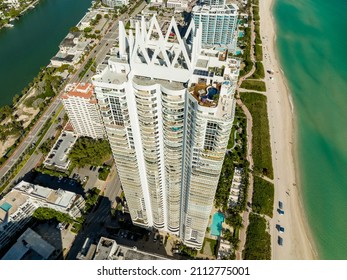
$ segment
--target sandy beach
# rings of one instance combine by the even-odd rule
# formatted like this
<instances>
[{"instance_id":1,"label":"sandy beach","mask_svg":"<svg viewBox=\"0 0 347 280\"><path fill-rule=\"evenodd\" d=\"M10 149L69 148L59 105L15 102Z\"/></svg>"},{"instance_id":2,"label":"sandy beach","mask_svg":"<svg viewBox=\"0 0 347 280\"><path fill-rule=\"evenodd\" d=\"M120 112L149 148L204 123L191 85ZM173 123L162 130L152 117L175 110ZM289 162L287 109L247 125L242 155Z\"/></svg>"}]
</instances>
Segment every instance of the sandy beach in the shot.
<instances>
[{"instance_id":1,"label":"sandy beach","mask_svg":"<svg viewBox=\"0 0 347 280\"><path fill-rule=\"evenodd\" d=\"M263 46L263 61L265 70L273 70L275 74L266 73L265 79L267 86L268 108L269 121L274 172L275 196L274 216L270 225L270 230L272 238L272 259L317 259L318 255L313 243L313 238L308 227L300 193L300 187L296 170L297 166L295 153L296 149L296 144L294 110L289 90L276 55L275 37L275 23L272 14L272 7L274 0L259 1L261 23L260 27ZM283 203L284 216L277 212L279 200ZM279 233L276 228L277 223L285 228L285 233ZM283 246L278 246L278 236L283 237Z\"/></svg>"}]
</instances>

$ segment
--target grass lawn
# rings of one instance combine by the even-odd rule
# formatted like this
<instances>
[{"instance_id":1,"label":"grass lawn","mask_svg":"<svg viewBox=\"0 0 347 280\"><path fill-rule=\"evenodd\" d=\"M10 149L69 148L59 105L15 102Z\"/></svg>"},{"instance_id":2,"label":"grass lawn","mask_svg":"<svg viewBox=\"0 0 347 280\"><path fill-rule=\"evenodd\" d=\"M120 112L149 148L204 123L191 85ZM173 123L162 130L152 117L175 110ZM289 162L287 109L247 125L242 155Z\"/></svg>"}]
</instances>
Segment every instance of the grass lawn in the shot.
<instances>
[{"instance_id":1,"label":"grass lawn","mask_svg":"<svg viewBox=\"0 0 347 280\"><path fill-rule=\"evenodd\" d=\"M258 93L250 92L241 92L241 98L243 102L249 110L252 116L253 120L252 134L253 134L252 142L254 165L255 171L260 173L272 179L273 179L273 169L271 153L270 139L268 118L267 111L267 106L266 104L267 100L266 96Z\"/></svg>"},{"instance_id":2,"label":"grass lawn","mask_svg":"<svg viewBox=\"0 0 347 280\"><path fill-rule=\"evenodd\" d=\"M201 249L201 253L206 254L204 255L216 256L216 252L217 240L208 238L205 238L203 244L203 248Z\"/></svg>"}]
</instances>

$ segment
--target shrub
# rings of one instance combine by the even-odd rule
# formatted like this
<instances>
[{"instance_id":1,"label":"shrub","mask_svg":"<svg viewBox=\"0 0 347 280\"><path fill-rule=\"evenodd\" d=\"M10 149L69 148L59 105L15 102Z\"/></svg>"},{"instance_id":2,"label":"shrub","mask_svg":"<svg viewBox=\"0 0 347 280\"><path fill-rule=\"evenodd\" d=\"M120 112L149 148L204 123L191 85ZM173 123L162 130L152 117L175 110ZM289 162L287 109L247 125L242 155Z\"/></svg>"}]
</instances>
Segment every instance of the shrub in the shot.
<instances>
[{"instance_id":1,"label":"shrub","mask_svg":"<svg viewBox=\"0 0 347 280\"><path fill-rule=\"evenodd\" d=\"M265 74L264 67L262 63L257 61L255 65L256 69L252 76L249 78L256 79L263 79L265 78Z\"/></svg>"},{"instance_id":2,"label":"shrub","mask_svg":"<svg viewBox=\"0 0 347 280\"><path fill-rule=\"evenodd\" d=\"M252 142L253 149L252 151L254 162L254 170L272 179L273 179L273 170L271 152L270 138L268 118L267 111L267 106L266 104L267 100L266 96L258 93L250 92L241 92L241 98L243 102L249 110L252 116L253 121L252 134L253 135Z\"/></svg>"},{"instance_id":3,"label":"shrub","mask_svg":"<svg viewBox=\"0 0 347 280\"><path fill-rule=\"evenodd\" d=\"M253 211L260 214L264 214L272 218L273 216L274 194L274 185L271 183L255 175L254 180L253 192L252 203L252 207Z\"/></svg>"},{"instance_id":4,"label":"shrub","mask_svg":"<svg viewBox=\"0 0 347 280\"><path fill-rule=\"evenodd\" d=\"M249 217L249 221L250 221L249 225L247 229L247 234L245 246L245 250L243 251L245 260L271 260L271 241L270 234L266 230L266 221L264 218L252 213L251 213Z\"/></svg>"},{"instance_id":5,"label":"shrub","mask_svg":"<svg viewBox=\"0 0 347 280\"><path fill-rule=\"evenodd\" d=\"M242 82L241 87L242 88L252 90L260 91L264 92L266 91L266 87L265 82L261 81L250 80L246 80Z\"/></svg>"}]
</instances>

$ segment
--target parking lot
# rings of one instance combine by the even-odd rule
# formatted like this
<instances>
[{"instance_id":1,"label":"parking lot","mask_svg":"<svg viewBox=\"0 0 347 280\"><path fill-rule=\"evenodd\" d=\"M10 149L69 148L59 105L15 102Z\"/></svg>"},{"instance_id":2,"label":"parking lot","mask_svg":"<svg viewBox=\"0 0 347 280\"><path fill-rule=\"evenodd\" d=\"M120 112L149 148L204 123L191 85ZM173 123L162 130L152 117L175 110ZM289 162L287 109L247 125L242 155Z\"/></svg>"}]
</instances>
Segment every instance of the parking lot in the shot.
<instances>
[{"instance_id":1,"label":"parking lot","mask_svg":"<svg viewBox=\"0 0 347 280\"><path fill-rule=\"evenodd\" d=\"M89 167L79 168L75 168L71 173L71 174L70 178L81 182L81 183L84 187L85 191L87 191L95 187L99 187L97 186L101 183L99 179L98 181L98 169L100 168L96 167L88 166Z\"/></svg>"}]
</instances>

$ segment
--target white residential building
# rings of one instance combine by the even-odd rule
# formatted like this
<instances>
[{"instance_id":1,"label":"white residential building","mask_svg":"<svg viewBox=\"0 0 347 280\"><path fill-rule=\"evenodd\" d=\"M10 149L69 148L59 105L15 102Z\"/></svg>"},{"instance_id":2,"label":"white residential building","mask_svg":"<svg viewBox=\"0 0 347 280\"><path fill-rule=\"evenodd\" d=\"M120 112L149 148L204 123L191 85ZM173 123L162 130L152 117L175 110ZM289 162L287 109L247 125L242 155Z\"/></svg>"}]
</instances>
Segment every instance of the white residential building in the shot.
<instances>
[{"instance_id":1,"label":"white residential building","mask_svg":"<svg viewBox=\"0 0 347 280\"><path fill-rule=\"evenodd\" d=\"M188 8L188 0L167 0L166 4L167 8L174 8L180 10L184 10Z\"/></svg>"},{"instance_id":2,"label":"white residential building","mask_svg":"<svg viewBox=\"0 0 347 280\"><path fill-rule=\"evenodd\" d=\"M205 5L211 6L216 5L224 5L226 4L226 0L201 0L200 2Z\"/></svg>"},{"instance_id":3,"label":"white residential building","mask_svg":"<svg viewBox=\"0 0 347 280\"><path fill-rule=\"evenodd\" d=\"M83 84L71 84L67 86L63 95L61 99L75 132L80 136L85 136L90 137L95 139L104 137L104 130L97 102L93 92L93 85L88 83Z\"/></svg>"},{"instance_id":4,"label":"white residential building","mask_svg":"<svg viewBox=\"0 0 347 280\"><path fill-rule=\"evenodd\" d=\"M206 5L202 6L197 6L193 7L192 14L192 18L195 23L195 27L198 28L202 23L202 34L201 38L203 46L225 46L232 50L236 48L237 33L237 29L238 7L234 4L229 4L227 5L222 5L210 6Z\"/></svg>"},{"instance_id":5,"label":"white residential building","mask_svg":"<svg viewBox=\"0 0 347 280\"><path fill-rule=\"evenodd\" d=\"M60 44L58 53L50 59L52 67L59 67L65 64L69 65L73 65L77 64L80 60L82 55L88 50L91 39L85 40L81 40L82 36L82 32L70 32L63 40Z\"/></svg>"},{"instance_id":6,"label":"white residential building","mask_svg":"<svg viewBox=\"0 0 347 280\"><path fill-rule=\"evenodd\" d=\"M234 92L237 79L239 62L227 58L226 52L215 50L205 50L201 48L201 31L195 32L193 20L185 33L181 36L174 18L168 25L167 32L162 31L155 17L147 24L144 19L136 23L134 34L127 35L122 21L119 30L119 50L97 69L97 74L92 79L107 134L134 224L150 228L154 227L164 231L179 235L187 245L198 248L202 245L221 169L234 115Z\"/></svg>"},{"instance_id":7,"label":"white residential building","mask_svg":"<svg viewBox=\"0 0 347 280\"><path fill-rule=\"evenodd\" d=\"M36 185L23 181L21 181L7 194L0 200L0 249L9 242L15 233L24 227L31 219L31 217L35 210L40 207L47 207L67 214L74 218L81 216L81 211L84 207L85 203L83 197L74 193L60 189L55 190Z\"/></svg>"},{"instance_id":8,"label":"white residential building","mask_svg":"<svg viewBox=\"0 0 347 280\"><path fill-rule=\"evenodd\" d=\"M130 4L128 0L102 0L102 3L112 8L119 6L126 5Z\"/></svg>"}]
</instances>

